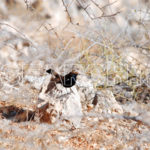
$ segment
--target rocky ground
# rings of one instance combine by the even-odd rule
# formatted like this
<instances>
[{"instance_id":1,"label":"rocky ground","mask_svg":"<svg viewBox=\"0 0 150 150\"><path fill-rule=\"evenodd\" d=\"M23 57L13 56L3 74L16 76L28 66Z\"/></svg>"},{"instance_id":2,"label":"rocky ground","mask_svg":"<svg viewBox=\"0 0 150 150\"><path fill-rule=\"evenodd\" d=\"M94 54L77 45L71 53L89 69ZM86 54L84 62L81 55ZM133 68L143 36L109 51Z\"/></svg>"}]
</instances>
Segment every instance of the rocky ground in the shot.
<instances>
[{"instance_id":1,"label":"rocky ground","mask_svg":"<svg viewBox=\"0 0 150 150\"><path fill-rule=\"evenodd\" d=\"M141 150L150 149L150 66L149 62L150 58L150 18L149 11L150 3L147 1L141 1L135 0L131 2L120 0L116 2L110 1L76 0L71 2L66 0L56 0L52 1L32 0L21 1L17 0L2 0L0 7L0 149L53 149L66 149L70 150L75 149L103 150L116 149L124 150L141 149ZM75 85L68 88L60 79L64 81L65 75L71 72L77 75ZM52 74L45 71L50 68L54 70Z\"/></svg>"}]
</instances>

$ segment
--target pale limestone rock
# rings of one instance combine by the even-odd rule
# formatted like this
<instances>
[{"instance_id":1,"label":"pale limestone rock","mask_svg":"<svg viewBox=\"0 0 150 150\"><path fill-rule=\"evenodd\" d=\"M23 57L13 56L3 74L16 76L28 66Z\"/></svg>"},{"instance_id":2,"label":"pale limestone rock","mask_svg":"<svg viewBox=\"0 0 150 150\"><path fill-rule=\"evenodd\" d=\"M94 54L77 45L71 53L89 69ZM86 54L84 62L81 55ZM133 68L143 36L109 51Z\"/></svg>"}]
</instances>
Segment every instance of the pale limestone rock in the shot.
<instances>
[{"instance_id":1,"label":"pale limestone rock","mask_svg":"<svg viewBox=\"0 0 150 150\"><path fill-rule=\"evenodd\" d=\"M77 76L77 80L76 84L78 89L79 94L81 97L81 102L93 103L92 102L95 96L96 90L95 91L91 78L90 80L87 76L83 75L79 75Z\"/></svg>"},{"instance_id":2,"label":"pale limestone rock","mask_svg":"<svg viewBox=\"0 0 150 150\"><path fill-rule=\"evenodd\" d=\"M38 104L38 108L40 108L47 103L50 105L48 109L47 110L48 113L50 113L54 112L56 114L52 114L51 122L53 123L54 122L59 118L63 119L68 120L77 128L80 126L80 122L83 114L82 113L82 107L80 101L80 96L77 90L76 86L70 87L72 88L68 88L62 87L64 86L60 84L56 84L56 85L52 90L47 93L45 93L46 90L51 78L51 75L48 75L45 80L43 84L41 93L39 95L39 102L41 101L43 102Z\"/></svg>"},{"instance_id":3,"label":"pale limestone rock","mask_svg":"<svg viewBox=\"0 0 150 150\"><path fill-rule=\"evenodd\" d=\"M105 90L96 92L96 91L93 86L92 81L92 80L87 78L87 77L82 75L78 75L77 78L76 85L72 86L71 88L67 88L63 87L63 85L59 83L57 83L53 89L47 93L46 92L48 85L51 80L51 75L47 75L43 83L41 91L39 95L38 106L38 108L41 108L45 105L49 104L49 107L46 111L51 115L50 119L52 123L56 122L59 119L63 120L67 120L72 123L76 128L80 126L80 122L84 113L89 110L92 110L93 108L101 114L109 114L113 115L116 114L120 114L124 113L122 108L115 99L112 92L110 91Z\"/></svg>"},{"instance_id":4,"label":"pale limestone rock","mask_svg":"<svg viewBox=\"0 0 150 150\"><path fill-rule=\"evenodd\" d=\"M122 106L120 105L119 104L116 100L112 92L108 90L104 90L97 92L97 102L98 100L97 104L96 109L102 113L105 114L122 114L123 112Z\"/></svg>"},{"instance_id":5,"label":"pale limestone rock","mask_svg":"<svg viewBox=\"0 0 150 150\"><path fill-rule=\"evenodd\" d=\"M134 118L137 120L139 120L148 125L150 125L150 112L144 112L142 113L141 113L137 116Z\"/></svg>"},{"instance_id":6,"label":"pale limestone rock","mask_svg":"<svg viewBox=\"0 0 150 150\"><path fill-rule=\"evenodd\" d=\"M45 79L45 77L35 77L37 76L26 75L24 78L24 80L30 82L32 87L36 88L36 89L40 90Z\"/></svg>"}]
</instances>

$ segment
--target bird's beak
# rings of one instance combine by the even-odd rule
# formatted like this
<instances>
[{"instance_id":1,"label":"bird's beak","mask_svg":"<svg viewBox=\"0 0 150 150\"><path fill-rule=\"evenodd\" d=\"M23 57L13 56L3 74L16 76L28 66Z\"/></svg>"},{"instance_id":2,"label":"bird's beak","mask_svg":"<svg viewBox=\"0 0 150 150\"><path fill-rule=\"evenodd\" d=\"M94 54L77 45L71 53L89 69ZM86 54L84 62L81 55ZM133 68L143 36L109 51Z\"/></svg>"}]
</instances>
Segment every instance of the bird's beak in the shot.
<instances>
[{"instance_id":1,"label":"bird's beak","mask_svg":"<svg viewBox=\"0 0 150 150\"><path fill-rule=\"evenodd\" d=\"M52 69L49 69L45 71L48 72L46 73L52 74L53 70L52 72Z\"/></svg>"}]
</instances>

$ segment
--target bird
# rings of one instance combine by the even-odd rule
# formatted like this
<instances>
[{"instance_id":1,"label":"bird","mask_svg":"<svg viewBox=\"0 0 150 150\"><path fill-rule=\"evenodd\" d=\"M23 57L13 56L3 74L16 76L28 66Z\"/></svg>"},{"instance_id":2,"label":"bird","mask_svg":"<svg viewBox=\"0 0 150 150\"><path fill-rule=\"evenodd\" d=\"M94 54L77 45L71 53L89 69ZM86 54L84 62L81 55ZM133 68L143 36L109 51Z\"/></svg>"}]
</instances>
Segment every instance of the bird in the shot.
<instances>
[{"instance_id":1,"label":"bird","mask_svg":"<svg viewBox=\"0 0 150 150\"><path fill-rule=\"evenodd\" d=\"M49 83L47 88L46 93L49 91L50 91L54 88L57 83L59 83L63 85L63 87L68 88L70 88L76 84L76 81L78 73L74 71L72 71L69 73L63 76L59 74L53 70L52 69L48 69L47 71L46 69L46 72L53 75L50 82Z\"/></svg>"}]
</instances>

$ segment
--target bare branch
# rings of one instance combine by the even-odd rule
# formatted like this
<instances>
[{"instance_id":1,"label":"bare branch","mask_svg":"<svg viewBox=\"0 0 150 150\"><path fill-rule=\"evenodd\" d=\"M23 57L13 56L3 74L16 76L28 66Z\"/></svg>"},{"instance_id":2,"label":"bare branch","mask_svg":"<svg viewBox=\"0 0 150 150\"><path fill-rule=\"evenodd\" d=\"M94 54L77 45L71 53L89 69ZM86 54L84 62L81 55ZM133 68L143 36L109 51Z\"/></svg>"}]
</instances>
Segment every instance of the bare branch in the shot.
<instances>
[{"instance_id":1,"label":"bare branch","mask_svg":"<svg viewBox=\"0 0 150 150\"><path fill-rule=\"evenodd\" d=\"M95 0L90 0L102 13L103 15L104 13L103 9L107 7L112 5L118 1L118 0L115 1L111 3L109 3L101 7L99 7L101 6L94 1Z\"/></svg>"},{"instance_id":2,"label":"bare branch","mask_svg":"<svg viewBox=\"0 0 150 150\"><path fill-rule=\"evenodd\" d=\"M100 17L96 17L92 19L99 19L107 17L111 17L115 16L120 13L122 12L120 11L117 12L113 14L107 15L101 15Z\"/></svg>"},{"instance_id":3,"label":"bare branch","mask_svg":"<svg viewBox=\"0 0 150 150\"><path fill-rule=\"evenodd\" d=\"M116 3L118 0L115 1L111 3L109 3L101 7L101 9L103 9Z\"/></svg>"},{"instance_id":4,"label":"bare branch","mask_svg":"<svg viewBox=\"0 0 150 150\"><path fill-rule=\"evenodd\" d=\"M69 22L73 24L72 18L69 13L68 8L69 7L65 4L64 0L62 0L63 5L65 9L65 11L67 14L69 21Z\"/></svg>"},{"instance_id":5,"label":"bare branch","mask_svg":"<svg viewBox=\"0 0 150 150\"><path fill-rule=\"evenodd\" d=\"M93 20L93 19L87 10L87 8L91 5L89 4L85 7L83 7L79 0L76 0L79 5L86 13L91 20Z\"/></svg>"},{"instance_id":6,"label":"bare branch","mask_svg":"<svg viewBox=\"0 0 150 150\"><path fill-rule=\"evenodd\" d=\"M112 17L120 13L122 11L118 11L112 14L107 14L109 15L104 14L104 13L103 9L107 7L112 5L117 2L117 0L111 3L109 3L101 7L100 8L99 4L97 4L94 0L90 0L102 13L102 15L98 17L92 17L90 13L89 13L87 9L90 5L89 3L86 7L83 7L80 1L78 0L76 0L79 5L86 13L91 20L100 19L106 17Z\"/></svg>"},{"instance_id":7,"label":"bare branch","mask_svg":"<svg viewBox=\"0 0 150 150\"><path fill-rule=\"evenodd\" d=\"M25 3L28 10L30 8L30 4L29 0L24 0Z\"/></svg>"}]
</instances>

